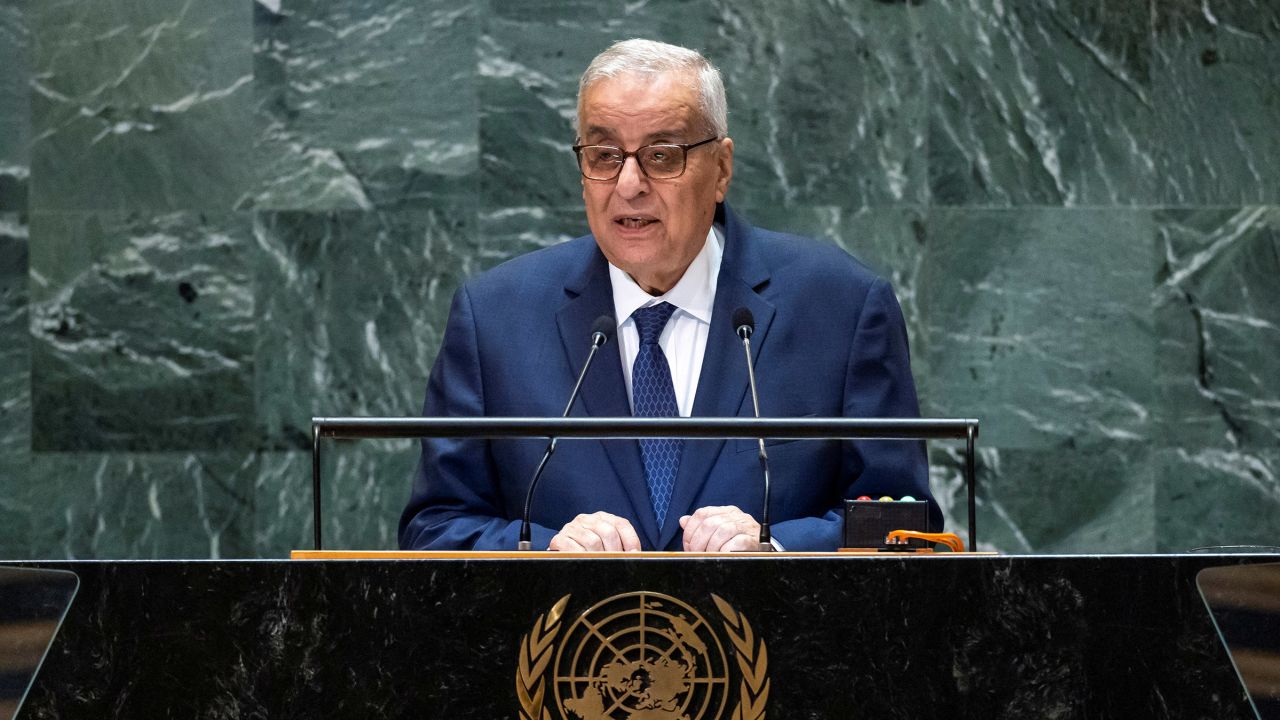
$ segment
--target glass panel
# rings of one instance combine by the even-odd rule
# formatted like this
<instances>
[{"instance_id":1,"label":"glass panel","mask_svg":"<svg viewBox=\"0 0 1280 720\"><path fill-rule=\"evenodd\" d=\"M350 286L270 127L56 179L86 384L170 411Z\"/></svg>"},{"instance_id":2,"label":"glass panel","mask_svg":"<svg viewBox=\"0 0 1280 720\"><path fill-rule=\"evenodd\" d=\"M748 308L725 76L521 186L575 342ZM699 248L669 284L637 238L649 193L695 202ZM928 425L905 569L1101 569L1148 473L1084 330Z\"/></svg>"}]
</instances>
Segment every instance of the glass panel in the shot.
<instances>
[{"instance_id":1,"label":"glass panel","mask_svg":"<svg viewBox=\"0 0 1280 720\"><path fill-rule=\"evenodd\" d=\"M1208 568L1197 574L1197 584L1235 667L1261 720L1280 720L1280 564L1258 564Z\"/></svg>"},{"instance_id":2,"label":"glass panel","mask_svg":"<svg viewBox=\"0 0 1280 720\"><path fill-rule=\"evenodd\" d=\"M16 715L71 604L79 584L77 576L67 571L0 567L0 720L12 720Z\"/></svg>"}]
</instances>

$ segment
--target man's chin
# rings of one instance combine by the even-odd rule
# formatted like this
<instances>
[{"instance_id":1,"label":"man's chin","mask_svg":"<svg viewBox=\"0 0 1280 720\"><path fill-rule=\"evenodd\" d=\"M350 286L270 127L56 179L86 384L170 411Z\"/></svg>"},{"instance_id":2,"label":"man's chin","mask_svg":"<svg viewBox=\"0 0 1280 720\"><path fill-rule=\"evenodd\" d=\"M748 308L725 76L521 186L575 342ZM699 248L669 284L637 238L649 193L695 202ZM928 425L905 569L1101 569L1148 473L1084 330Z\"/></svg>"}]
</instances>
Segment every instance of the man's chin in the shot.
<instances>
[{"instance_id":1,"label":"man's chin","mask_svg":"<svg viewBox=\"0 0 1280 720\"><path fill-rule=\"evenodd\" d=\"M621 267L628 265L650 266L656 263L663 263L669 250L669 246L659 224L655 223L659 227L646 232L620 232L616 226L610 227L604 245L611 251L605 254L614 256L615 264Z\"/></svg>"}]
</instances>

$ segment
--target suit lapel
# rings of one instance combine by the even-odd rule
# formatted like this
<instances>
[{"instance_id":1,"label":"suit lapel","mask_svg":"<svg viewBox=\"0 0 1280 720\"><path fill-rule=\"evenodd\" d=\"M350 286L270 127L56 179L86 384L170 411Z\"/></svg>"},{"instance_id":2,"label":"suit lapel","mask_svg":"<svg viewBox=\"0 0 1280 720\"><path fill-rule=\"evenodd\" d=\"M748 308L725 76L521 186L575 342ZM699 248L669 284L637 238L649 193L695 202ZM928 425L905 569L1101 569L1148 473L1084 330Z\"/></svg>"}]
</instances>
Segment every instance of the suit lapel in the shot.
<instances>
[{"instance_id":1,"label":"suit lapel","mask_svg":"<svg viewBox=\"0 0 1280 720\"><path fill-rule=\"evenodd\" d=\"M594 320L601 315L614 316L612 290L607 263L592 241L588 260L580 270L569 277L565 285L570 298L557 312L556 319L568 363L575 374L579 371L589 349L589 338ZM600 349L584 381L578 403L573 415L599 417L631 417L622 369L618 343L615 338ZM645 480L638 442L633 439L601 442L612 467L633 507L633 516L640 521L636 531L654 547L660 547L655 542L659 535Z\"/></svg>"},{"instance_id":2,"label":"suit lapel","mask_svg":"<svg viewBox=\"0 0 1280 720\"><path fill-rule=\"evenodd\" d=\"M730 325L736 307L745 307L753 313L756 327L751 339L753 362L757 360L775 314L775 307L758 293L768 283L769 274L756 255L750 239L751 228L742 224L726 207L722 206L726 238L704 358L692 413L696 417L736 417L749 390L749 380L740 340ZM665 548L680 531L678 518L694 510L693 504L709 478L715 461L725 446L725 440L687 440L684 445L670 508L656 548Z\"/></svg>"}]
</instances>

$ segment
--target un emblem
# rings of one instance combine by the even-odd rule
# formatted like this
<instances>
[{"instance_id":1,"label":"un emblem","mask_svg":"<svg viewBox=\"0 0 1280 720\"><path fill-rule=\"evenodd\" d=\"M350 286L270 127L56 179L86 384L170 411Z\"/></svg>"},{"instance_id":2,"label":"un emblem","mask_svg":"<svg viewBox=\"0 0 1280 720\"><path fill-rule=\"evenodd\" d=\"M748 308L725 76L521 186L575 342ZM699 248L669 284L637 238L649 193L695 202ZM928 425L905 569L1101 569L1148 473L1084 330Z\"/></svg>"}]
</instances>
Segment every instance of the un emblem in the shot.
<instances>
[{"instance_id":1,"label":"un emblem","mask_svg":"<svg viewBox=\"0 0 1280 720\"><path fill-rule=\"evenodd\" d=\"M649 592L634 592L612 596L588 608L561 634L564 613L571 596L566 595L536 620L531 631L522 638L516 684L522 720L763 720L768 697L767 652L763 641L756 638L748 621L721 597L710 595L721 616L714 626L689 604L670 596Z\"/></svg>"}]
</instances>

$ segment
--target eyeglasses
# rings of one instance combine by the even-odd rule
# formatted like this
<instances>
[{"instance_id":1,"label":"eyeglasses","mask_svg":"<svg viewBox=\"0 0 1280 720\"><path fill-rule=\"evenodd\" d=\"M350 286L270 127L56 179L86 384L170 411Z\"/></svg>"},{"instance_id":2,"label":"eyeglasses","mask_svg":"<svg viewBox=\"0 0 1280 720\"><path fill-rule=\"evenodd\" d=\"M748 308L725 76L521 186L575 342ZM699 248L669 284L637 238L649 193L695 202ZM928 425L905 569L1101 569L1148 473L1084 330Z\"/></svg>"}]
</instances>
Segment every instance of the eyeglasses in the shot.
<instances>
[{"instance_id":1,"label":"eyeglasses","mask_svg":"<svg viewBox=\"0 0 1280 720\"><path fill-rule=\"evenodd\" d=\"M688 151L719 139L714 136L698 142L689 144L656 144L643 146L634 151L626 151L616 146L600 145L577 145L571 146L577 156L580 170L583 176L589 179L604 181L618 177L628 157L635 157L642 172L650 179L671 179L681 176L685 170Z\"/></svg>"}]
</instances>

